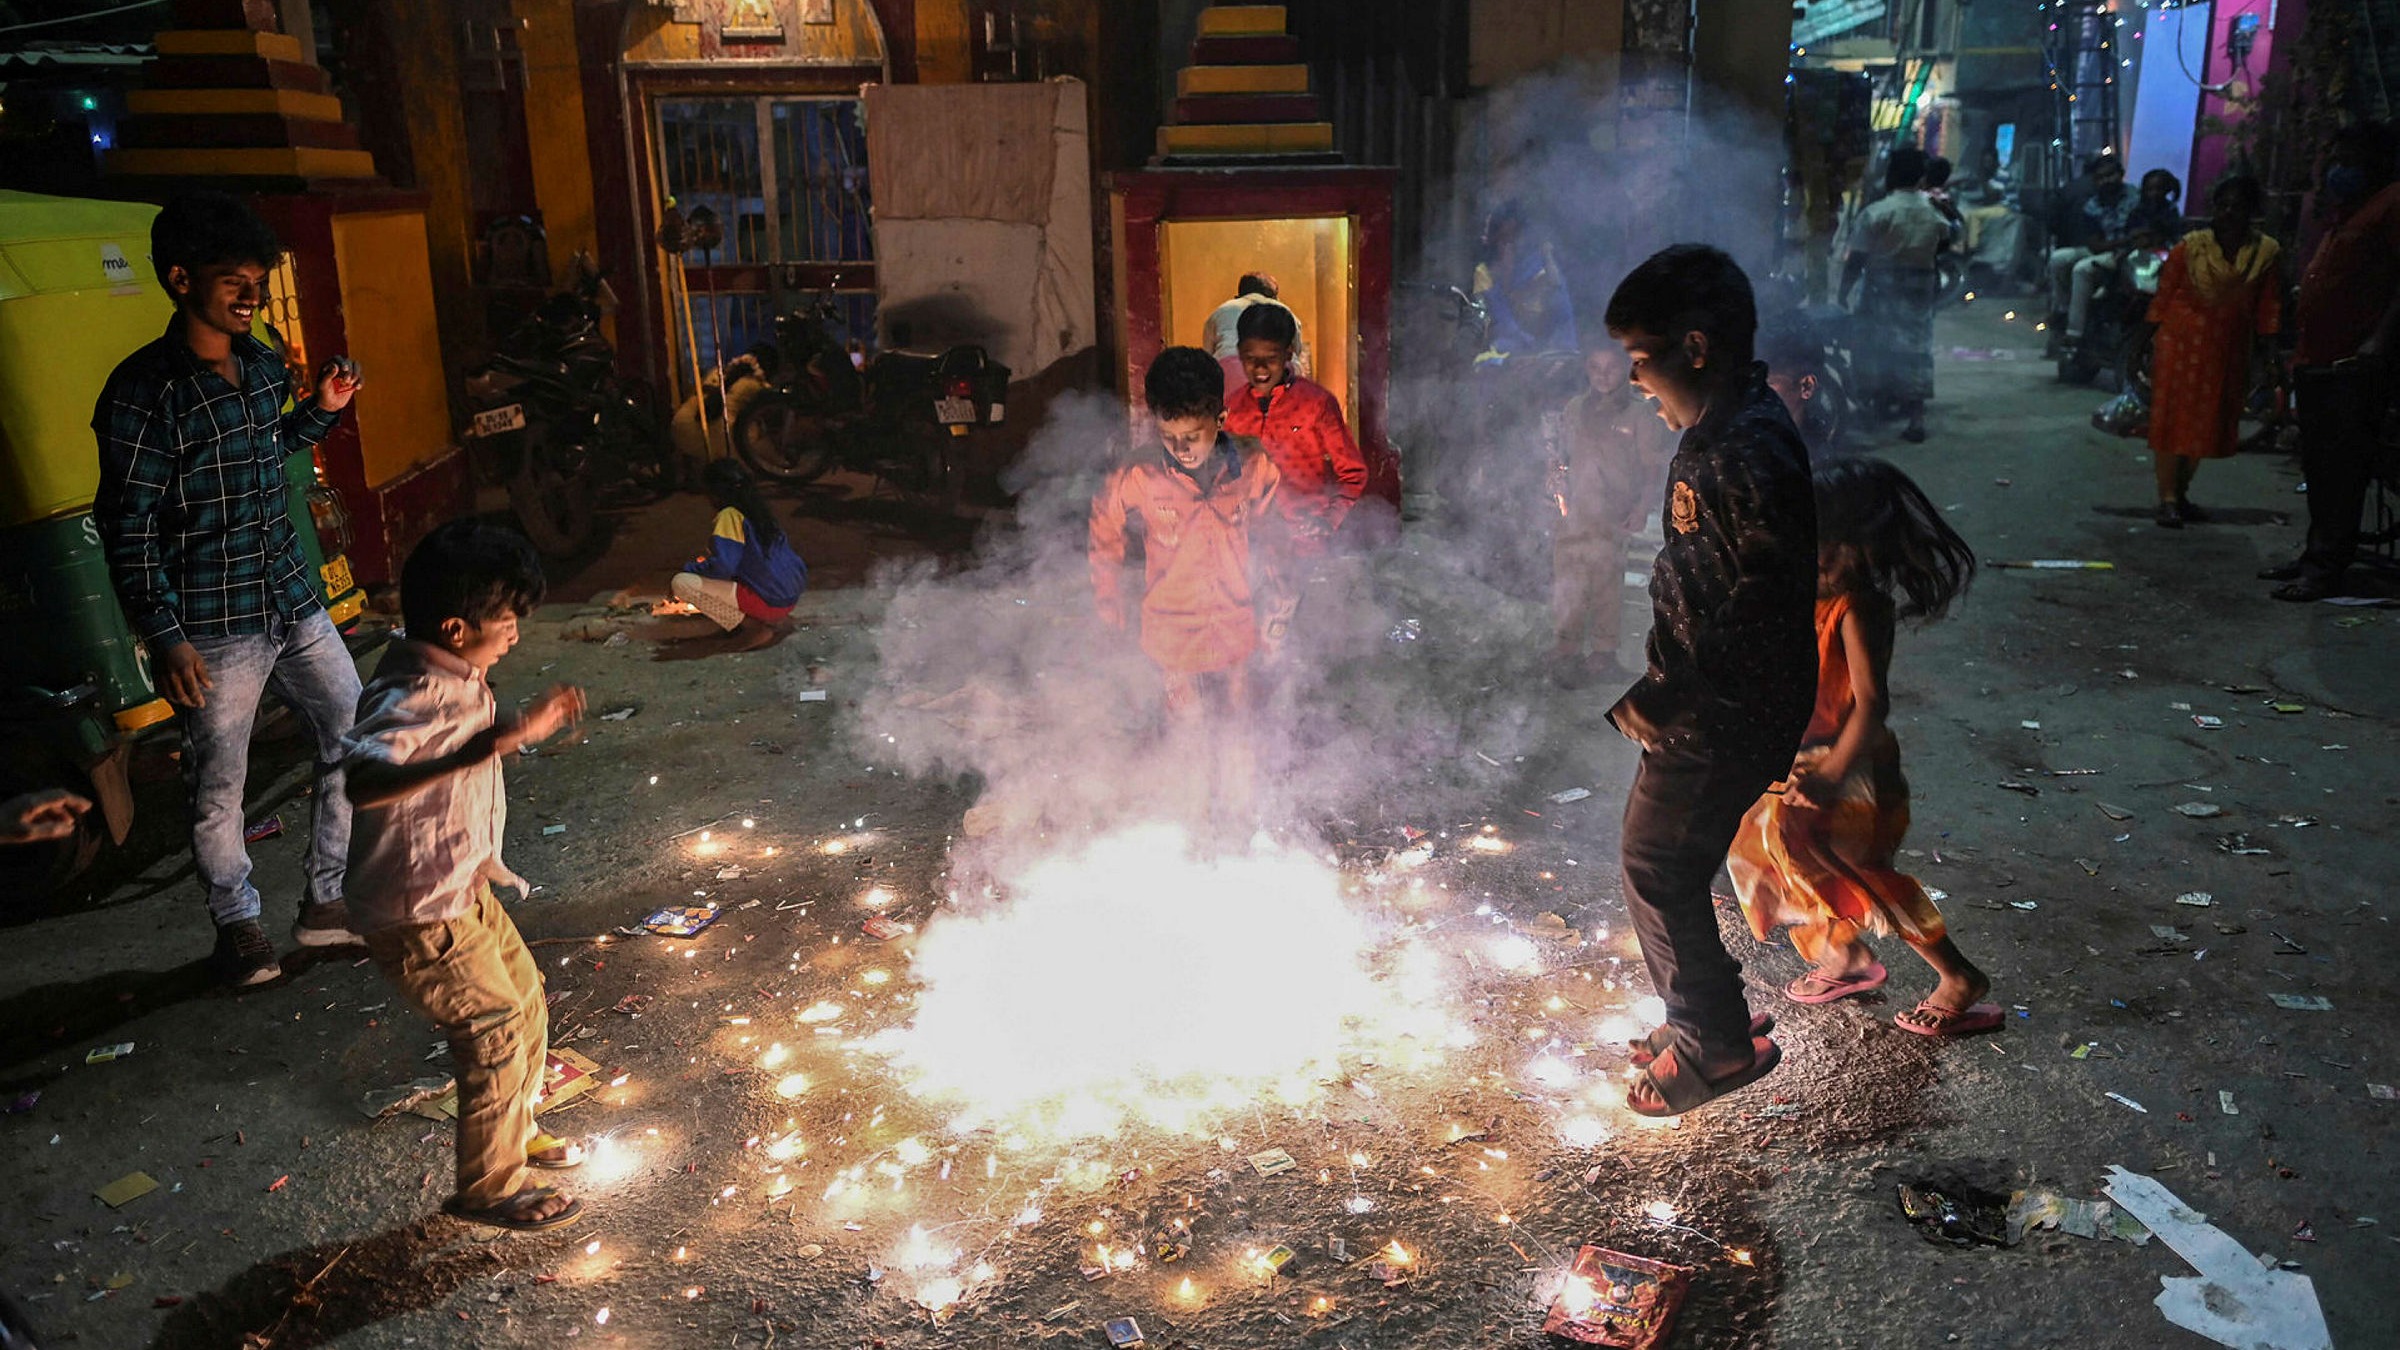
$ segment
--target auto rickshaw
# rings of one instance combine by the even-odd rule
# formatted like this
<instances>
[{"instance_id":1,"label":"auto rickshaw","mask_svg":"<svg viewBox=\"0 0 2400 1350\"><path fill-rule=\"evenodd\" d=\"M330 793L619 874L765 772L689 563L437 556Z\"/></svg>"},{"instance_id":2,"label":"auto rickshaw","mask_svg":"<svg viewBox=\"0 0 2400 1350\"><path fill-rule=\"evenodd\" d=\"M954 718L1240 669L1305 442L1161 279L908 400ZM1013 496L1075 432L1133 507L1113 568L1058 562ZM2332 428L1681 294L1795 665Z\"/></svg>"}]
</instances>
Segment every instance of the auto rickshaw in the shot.
<instances>
[{"instance_id":1,"label":"auto rickshaw","mask_svg":"<svg viewBox=\"0 0 2400 1350\"><path fill-rule=\"evenodd\" d=\"M173 309L146 256L155 206L0 191L0 800L41 788L64 788L89 797L98 807L68 841L0 850L0 907L44 896L92 863L106 839L122 845L134 817L127 765L137 737L164 734L174 711L153 685L147 655L116 603L92 510L99 472L92 412L108 375L125 356L160 335ZM304 449L286 460L287 508L336 625L351 623L364 603L351 579L341 510ZM335 538L328 558L316 526L321 517Z\"/></svg>"}]
</instances>

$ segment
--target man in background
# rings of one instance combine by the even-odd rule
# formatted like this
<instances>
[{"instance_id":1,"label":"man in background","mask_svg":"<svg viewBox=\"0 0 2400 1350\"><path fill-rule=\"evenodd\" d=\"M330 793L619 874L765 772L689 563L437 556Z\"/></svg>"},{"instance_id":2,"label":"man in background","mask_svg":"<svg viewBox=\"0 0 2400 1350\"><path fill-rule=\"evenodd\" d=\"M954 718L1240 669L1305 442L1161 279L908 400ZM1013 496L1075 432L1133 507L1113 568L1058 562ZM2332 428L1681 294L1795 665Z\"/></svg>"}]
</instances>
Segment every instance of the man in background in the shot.
<instances>
[{"instance_id":1,"label":"man in background","mask_svg":"<svg viewBox=\"0 0 2400 1350\"><path fill-rule=\"evenodd\" d=\"M1247 382L1239 362L1239 323L1244 313L1257 306L1272 306L1293 315L1292 368L1303 377L1309 373L1309 349L1300 329L1298 316L1279 300L1279 285L1271 275L1250 272L1239 277L1236 296L1215 308L1204 323L1200 346L1217 359L1226 372L1226 392L1228 396Z\"/></svg>"},{"instance_id":2,"label":"man in background","mask_svg":"<svg viewBox=\"0 0 2400 1350\"><path fill-rule=\"evenodd\" d=\"M2394 343L2400 340L2400 183L2393 182L2399 148L2389 127L2365 122L2345 129L2336 136L2326 155L2320 198L2330 209L2335 221L2304 270L2294 310L2294 389L2309 518L2306 548L2296 561L2261 571L2261 579L2281 581L2275 599L2308 603L2338 593L2355 554L2366 495L2374 471L2381 414L2392 398L2389 381Z\"/></svg>"}]
</instances>

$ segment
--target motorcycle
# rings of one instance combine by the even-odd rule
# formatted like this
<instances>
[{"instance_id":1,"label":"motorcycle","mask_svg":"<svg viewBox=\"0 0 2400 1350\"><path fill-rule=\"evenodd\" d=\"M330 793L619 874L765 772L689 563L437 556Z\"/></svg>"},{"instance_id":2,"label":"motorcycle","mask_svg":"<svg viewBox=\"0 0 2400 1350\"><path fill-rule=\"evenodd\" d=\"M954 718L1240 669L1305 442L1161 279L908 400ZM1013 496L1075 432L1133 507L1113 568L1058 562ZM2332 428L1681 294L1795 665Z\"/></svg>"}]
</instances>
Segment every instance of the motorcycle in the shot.
<instances>
[{"instance_id":1,"label":"motorcycle","mask_svg":"<svg viewBox=\"0 0 2400 1350\"><path fill-rule=\"evenodd\" d=\"M2066 345L2057 359L2057 377L2062 383L2087 384L2103 369L2118 371L2125 389L2136 390L2146 403L2149 394L2147 356L2154 327L2147 319L2148 308L2155 295L2168 250L2160 247L2129 248L2091 300L2083 335Z\"/></svg>"},{"instance_id":2,"label":"motorcycle","mask_svg":"<svg viewBox=\"0 0 2400 1350\"><path fill-rule=\"evenodd\" d=\"M533 315L509 334L486 362L468 371L464 386L472 414L464 436L477 477L486 484L505 487L519 525L542 553L559 558L583 557L599 547L606 535L605 505L656 497L672 487L673 472L655 400L644 383L617 375L616 354L598 326L608 291L602 275L579 255L575 285L546 299Z\"/></svg>"},{"instance_id":3,"label":"motorcycle","mask_svg":"<svg viewBox=\"0 0 2400 1350\"><path fill-rule=\"evenodd\" d=\"M936 354L891 348L863 358L833 336L838 314L829 300L821 300L777 320L775 387L753 398L732 426L732 447L755 474L787 484L810 484L837 468L864 473L948 512L956 512L964 496L968 462L958 443L1004 421L1011 371L976 344L958 344Z\"/></svg>"}]
</instances>

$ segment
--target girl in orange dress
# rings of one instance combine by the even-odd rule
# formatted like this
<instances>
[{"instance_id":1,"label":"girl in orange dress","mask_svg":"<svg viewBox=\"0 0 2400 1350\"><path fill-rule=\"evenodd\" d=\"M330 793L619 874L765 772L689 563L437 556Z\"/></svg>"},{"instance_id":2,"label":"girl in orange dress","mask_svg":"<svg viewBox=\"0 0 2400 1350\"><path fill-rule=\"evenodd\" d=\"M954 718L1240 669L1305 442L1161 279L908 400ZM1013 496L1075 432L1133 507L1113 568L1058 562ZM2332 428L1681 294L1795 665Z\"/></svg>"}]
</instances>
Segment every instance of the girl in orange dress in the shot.
<instances>
[{"instance_id":1,"label":"girl in orange dress","mask_svg":"<svg viewBox=\"0 0 2400 1350\"><path fill-rule=\"evenodd\" d=\"M2154 323L2153 384L2148 439L2153 450L2158 498L2155 523L2169 529L2207 517L2189 501L2188 490L2200 460L2235 454L2240 416L2249 391L2252 352L2256 335L2275 333L2280 328L2281 290L2278 243L2254 228L2264 197L2258 181L2244 174L2221 178L2210 193L2211 226L2185 236L2167 258L2148 317Z\"/></svg>"},{"instance_id":2,"label":"girl in orange dress","mask_svg":"<svg viewBox=\"0 0 2400 1350\"><path fill-rule=\"evenodd\" d=\"M1940 976L1933 993L1894 1021L1905 1030L1939 1037L1999 1028L2002 1010L1982 1001L1990 982L1950 941L1943 918L1919 883L1892 865L1910 818L1896 739L1887 726L1887 676L1898 618L1939 618L1973 578L1974 554L1911 480L1885 461L1861 457L1830 461L1815 471L1820 561L1816 624L1820 667L1816 706L1787 785L1762 797L1749 811L1727 861L1742 909L1760 940L1787 926L1795 948L1812 968L1785 989L1797 1003L1820 1004L1878 989L1889 976L1861 934L1898 935Z\"/></svg>"}]
</instances>

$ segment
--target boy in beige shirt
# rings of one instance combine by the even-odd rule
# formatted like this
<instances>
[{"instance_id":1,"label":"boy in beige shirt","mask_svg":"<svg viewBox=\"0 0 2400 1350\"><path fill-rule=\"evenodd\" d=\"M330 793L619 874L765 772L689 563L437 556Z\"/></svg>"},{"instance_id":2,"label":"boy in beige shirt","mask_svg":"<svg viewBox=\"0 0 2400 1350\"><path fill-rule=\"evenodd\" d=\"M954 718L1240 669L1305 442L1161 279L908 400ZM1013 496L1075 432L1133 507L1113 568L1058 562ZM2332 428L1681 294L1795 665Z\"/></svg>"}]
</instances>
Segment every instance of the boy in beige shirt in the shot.
<instances>
[{"instance_id":1,"label":"boy in beige shirt","mask_svg":"<svg viewBox=\"0 0 2400 1350\"><path fill-rule=\"evenodd\" d=\"M364 691L345 748L344 770L355 813L349 856L353 921L382 973L449 1040L458 1089L457 1180L445 1211L475 1222L527 1232L556 1227L578 1218L582 1204L552 1187L528 1185L526 1167L569 1168L583 1160L580 1146L542 1134L532 1112L546 1063L547 1019L541 976L492 886L527 887L500 858L505 814L501 764L511 751L546 739L580 719L585 703L580 689L556 685L515 717L500 717L485 674L518 640L518 620L538 603L545 587L538 557L523 537L480 521L460 520L438 527L411 552L400 581L406 637L393 642Z\"/></svg>"}]
</instances>

